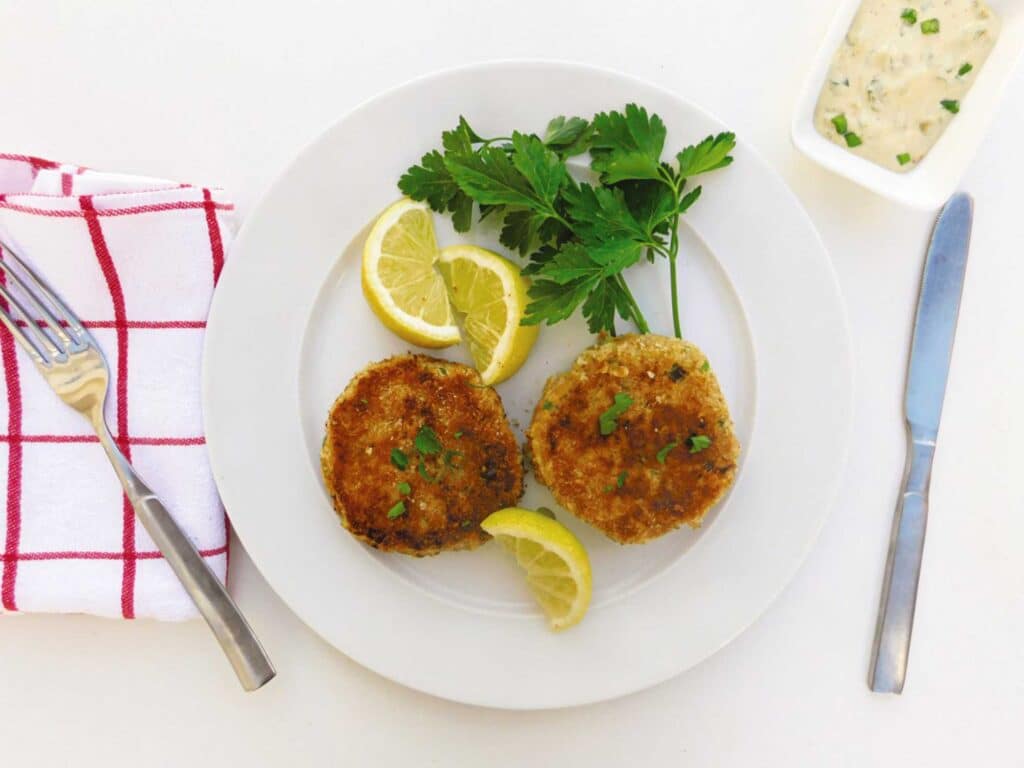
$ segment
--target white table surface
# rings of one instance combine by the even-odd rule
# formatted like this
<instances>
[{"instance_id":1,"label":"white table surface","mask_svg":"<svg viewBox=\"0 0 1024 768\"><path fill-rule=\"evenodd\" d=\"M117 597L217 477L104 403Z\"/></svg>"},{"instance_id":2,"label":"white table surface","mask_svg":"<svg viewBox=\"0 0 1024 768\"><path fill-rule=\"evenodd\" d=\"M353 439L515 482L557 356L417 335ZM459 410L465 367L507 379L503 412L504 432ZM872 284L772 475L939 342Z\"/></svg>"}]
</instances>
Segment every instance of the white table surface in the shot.
<instances>
[{"instance_id":1,"label":"white table surface","mask_svg":"<svg viewBox=\"0 0 1024 768\"><path fill-rule=\"evenodd\" d=\"M98 167L221 185L232 191L244 214L292 155L338 116L380 90L432 70L499 57L563 58L611 67L677 91L715 113L778 168L803 200L830 250L849 307L857 374L852 454L837 503L810 558L766 616L722 652L675 680L623 700L561 712L507 713L450 704L388 683L327 646L288 611L235 541L231 589L260 632L279 669L279 678L258 694L242 695L203 624L165 625L55 615L0 618L0 761L5 765L280 765L413 766L624 765L807 766L1024 765L1020 731L1024 718L1024 500L1020 476L1024 453L1012 430L1024 427L1024 253L1020 242L1024 164L1024 72L1017 73L986 143L962 183L978 202L974 238L932 488L932 512L907 690L901 698L873 695L865 681L882 569L904 456L900 404L911 319L931 215L899 208L819 169L793 151L788 136L791 106L836 3L811 0L712 3L695 0L570 3L528 0L493 5L485 2L147 2L6 0L0 8L0 151L31 153Z\"/></svg>"}]
</instances>

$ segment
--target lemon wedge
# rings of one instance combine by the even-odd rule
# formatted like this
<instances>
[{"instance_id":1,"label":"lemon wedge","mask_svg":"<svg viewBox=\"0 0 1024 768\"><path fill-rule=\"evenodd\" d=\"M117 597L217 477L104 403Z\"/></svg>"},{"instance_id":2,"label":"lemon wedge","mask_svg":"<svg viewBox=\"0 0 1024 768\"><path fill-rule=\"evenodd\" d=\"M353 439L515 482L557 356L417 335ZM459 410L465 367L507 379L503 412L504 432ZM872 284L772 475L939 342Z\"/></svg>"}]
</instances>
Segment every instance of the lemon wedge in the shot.
<instances>
[{"instance_id":1,"label":"lemon wedge","mask_svg":"<svg viewBox=\"0 0 1024 768\"><path fill-rule=\"evenodd\" d=\"M539 327L520 325L528 302L527 291L529 284L515 265L493 252L471 245L456 245L441 250L438 267L447 287L449 297L456 311L464 316L462 324L471 356L484 384L491 385L504 381L517 371L525 361L538 335Z\"/></svg>"},{"instance_id":2,"label":"lemon wedge","mask_svg":"<svg viewBox=\"0 0 1024 768\"><path fill-rule=\"evenodd\" d=\"M387 327L406 341L425 347L437 348L449 346L460 342L460 332L455 323L445 284L435 265L439 257L431 212L426 204L403 198L386 209L375 222L364 245L362 268L362 284L364 293L373 311Z\"/></svg>"},{"instance_id":3,"label":"lemon wedge","mask_svg":"<svg viewBox=\"0 0 1024 768\"><path fill-rule=\"evenodd\" d=\"M574 625L583 618L589 605L592 591L592 579L589 558L582 544L568 528L542 513L520 508L506 508L493 513L482 521L481 527L514 554L520 567L525 570L528 585L547 616L552 629L561 630Z\"/></svg>"}]
</instances>

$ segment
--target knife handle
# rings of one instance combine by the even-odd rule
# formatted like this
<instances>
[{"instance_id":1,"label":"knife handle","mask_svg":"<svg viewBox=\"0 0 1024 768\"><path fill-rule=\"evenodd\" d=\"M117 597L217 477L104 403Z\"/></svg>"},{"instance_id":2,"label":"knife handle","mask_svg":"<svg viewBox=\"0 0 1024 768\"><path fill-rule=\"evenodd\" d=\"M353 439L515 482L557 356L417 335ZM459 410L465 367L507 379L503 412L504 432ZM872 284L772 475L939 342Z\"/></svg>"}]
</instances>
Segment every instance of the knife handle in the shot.
<instances>
[{"instance_id":1,"label":"knife handle","mask_svg":"<svg viewBox=\"0 0 1024 768\"><path fill-rule=\"evenodd\" d=\"M935 445L934 434L915 434L912 429L909 437L907 462L901 495L895 513L876 631L870 679L871 691L901 694L906 673L928 513L928 491Z\"/></svg>"}]
</instances>

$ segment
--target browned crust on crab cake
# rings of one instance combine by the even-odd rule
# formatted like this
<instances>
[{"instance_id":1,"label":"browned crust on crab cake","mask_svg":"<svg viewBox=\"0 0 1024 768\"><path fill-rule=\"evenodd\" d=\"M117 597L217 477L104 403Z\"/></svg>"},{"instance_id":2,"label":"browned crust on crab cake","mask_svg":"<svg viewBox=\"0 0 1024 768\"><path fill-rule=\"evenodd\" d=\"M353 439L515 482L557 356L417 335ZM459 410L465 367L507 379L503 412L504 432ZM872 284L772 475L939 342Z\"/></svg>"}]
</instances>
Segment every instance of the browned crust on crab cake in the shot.
<instances>
[{"instance_id":1,"label":"browned crust on crab cake","mask_svg":"<svg viewBox=\"0 0 1024 768\"><path fill-rule=\"evenodd\" d=\"M523 493L523 470L520 452L497 391L481 385L479 374L469 366L411 353L374 363L355 376L330 408L321 458L323 478L342 523L354 536L378 549L418 556L433 555L442 551L474 548L490 538L478 525L491 512L515 504ZM432 428L442 447L440 454L420 456L414 442L422 427ZM397 468L391 459L392 449L398 448L409 460L405 470ZM405 501L406 513L389 520L388 511L400 500ZM397 486L404 482L412 488L408 495L401 494Z\"/></svg>"},{"instance_id":2,"label":"browned crust on crab cake","mask_svg":"<svg viewBox=\"0 0 1024 768\"><path fill-rule=\"evenodd\" d=\"M699 347L686 341L649 334L624 336L598 344L582 353L569 371L549 378L527 434L528 448L537 479L550 489L558 503L619 543L640 543L664 534L684 524L698 527L708 510L723 496L734 480L740 448L728 409L715 376ZM616 393L627 393L634 401L618 419L616 428L608 435L600 434L599 417L612 406ZM701 452L691 453L688 440L699 434L711 438L711 444ZM659 462L657 453L673 442L678 444Z\"/></svg>"}]
</instances>

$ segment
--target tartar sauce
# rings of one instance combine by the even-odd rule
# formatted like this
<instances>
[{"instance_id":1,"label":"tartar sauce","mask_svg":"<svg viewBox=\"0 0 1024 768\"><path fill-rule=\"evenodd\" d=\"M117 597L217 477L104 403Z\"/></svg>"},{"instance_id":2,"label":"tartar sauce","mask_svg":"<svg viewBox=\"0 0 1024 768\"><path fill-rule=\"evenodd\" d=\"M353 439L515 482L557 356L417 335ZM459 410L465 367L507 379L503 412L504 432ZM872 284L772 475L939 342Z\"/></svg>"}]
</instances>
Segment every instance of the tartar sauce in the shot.
<instances>
[{"instance_id":1,"label":"tartar sauce","mask_svg":"<svg viewBox=\"0 0 1024 768\"><path fill-rule=\"evenodd\" d=\"M881 166L897 171L909 171L925 156L961 108L961 103L994 45L999 31L999 19L982 0L864 0L843 42L835 54L816 107L815 126L820 134Z\"/></svg>"}]
</instances>

